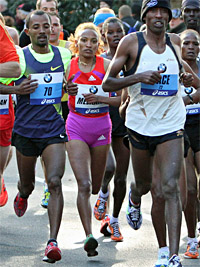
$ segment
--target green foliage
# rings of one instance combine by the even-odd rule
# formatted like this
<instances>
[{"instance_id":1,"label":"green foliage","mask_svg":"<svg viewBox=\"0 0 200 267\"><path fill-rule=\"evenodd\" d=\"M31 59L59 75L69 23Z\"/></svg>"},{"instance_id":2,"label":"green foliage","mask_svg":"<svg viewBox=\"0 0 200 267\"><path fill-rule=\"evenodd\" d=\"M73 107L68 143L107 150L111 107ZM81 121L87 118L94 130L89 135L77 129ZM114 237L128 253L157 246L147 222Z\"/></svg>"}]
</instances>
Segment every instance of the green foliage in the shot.
<instances>
[{"instance_id":1,"label":"green foliage","mask_svg":"<svg viewBox=\"0 0 200 267\"><path fill-rule=\"evenodd\" d=\"M59 1L59 15L60 13L62 23L65 29L66 29L70 32L73 33L75 29L80 23L88 21L93 21L93 17L96 11L99 7L99 0L61 0L63 1ZM10 11L15 14L16 12L16 7L23 3L28 3L33 5L33 7L35 6L36 2L36 0L7 0L8 2L8 6ZM113 4L112 8L115 12L117 15L118 11L118 10L121 5L127 4L131 5L134 0L113 0Z\"/></svg>"},{"instance_id":2,"label":"green foliage","mask_svg":"<svg viewBox=\"0 0 200 267\"><path fill-rule=\"evenodd\" d=\"M93 18L96 11L99 7L99 0L86 0L88 1L82 0L76 0L72 1L70 0L66 0L64 1L60 1L59 4L59 13L62 19L62 22L64 26L64 28L73 33L75 29L80 23L89 21L93 21ZM116 14L118 13L118 9L121 5L126 4L131 4L133 0L115 0L113 1L113 5L112 7Z\"/></svg>"}]
</instances>

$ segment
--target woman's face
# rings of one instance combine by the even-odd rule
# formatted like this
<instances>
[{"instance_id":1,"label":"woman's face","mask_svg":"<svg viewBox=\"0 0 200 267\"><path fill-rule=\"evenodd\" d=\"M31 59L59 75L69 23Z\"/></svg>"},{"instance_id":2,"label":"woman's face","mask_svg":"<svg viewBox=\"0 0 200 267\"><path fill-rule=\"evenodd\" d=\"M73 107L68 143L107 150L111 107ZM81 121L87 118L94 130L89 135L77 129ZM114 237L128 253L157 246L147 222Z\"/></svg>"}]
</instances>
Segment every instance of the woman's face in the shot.
<instances>
[{"instance_id":1,"label":"woman's face","mask_svg":"<svg viewBox=\"0 0 200 267\"><path fill-rule=\"evenodd\" d=\"M199 41L195 34L191 33L187 33L183 38L181 44L181 48L182 58L187 61L188 60L196 60L197 57L199 52Z\"/></svg>"},{"instance_id":2,"label":"woman's face","mask_svg":"<svg viewBox=\"0 0 200 267\"><path fill-rule=\"evenodd\" d=\"M118 46L119 42L125 34L123 27L120 23L116 22L110 22L107 26L107 27L104 34L108 44L110 47L114 47L114 48Z\"/></svg>"},{"instance_id":3,"label":"woman's face","mask_svg":"<svg viewBox=\"0 0 200 267\"><path fill-rule=\"evenodd\" d=\"M91 29L84 29L79 36L77 43L78 47L79 55L87 57L93 57L96 53L98 49L99 43L99 37L96 31Z\"/></svg>"}]
</instances>

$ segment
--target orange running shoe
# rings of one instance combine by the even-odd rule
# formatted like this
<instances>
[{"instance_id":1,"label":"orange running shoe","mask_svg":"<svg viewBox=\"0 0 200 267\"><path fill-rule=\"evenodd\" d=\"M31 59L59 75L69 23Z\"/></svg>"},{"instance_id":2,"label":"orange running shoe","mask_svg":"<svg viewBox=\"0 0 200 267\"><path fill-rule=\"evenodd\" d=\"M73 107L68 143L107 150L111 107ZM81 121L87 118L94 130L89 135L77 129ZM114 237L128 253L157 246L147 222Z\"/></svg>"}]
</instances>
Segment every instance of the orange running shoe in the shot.
<instances>
[{"instance_id":1,"label":"orange running shoe","mask_svg":"<svg viewBox=\"0 0 200 267\"><path fill-rule=\"evenodd\" d=\"M107 203L107 199L105 199L99 196L95 204L94 209L94 215L97 220L103 220L105 216L106 212Z\"/></svg>"},{"instance_id":2,"label":"orange running shoe","mask_svg":"<svg viewBox=\"0 0 200 267\"><path fill-rule=\"evenodd\" d=\"M8 194L5 186L4 179L2 176L1 190L0 195L0 207L2 207L7 203L8 199Z\"/></svg>"},{"instance_id":3,"label":"orange running shoe","mask_svg":"<svg viewBox=\"0 0 200 267\"><path fill-rule=\"evenodd\" d=\"M111 234L112 233L108 232L107 228L109 224L110 220L110 218L108 214L106 214L104 219L102 220L101 225L100 232L105 236L111 236Z\"/></svg>"},{"instance_id":4,"label":"orange running shoe","mask_svg":"<svg viewBox=\"0 0 200 267\"><path fill-rule=\"evenodd\" d=\"M191 259L198 259L199 257L198 247L198 243L197 242L193 242L187 245L187 250L184 254L184 258Z\"/></svg>"},{"instance_id":5,"label":"orange running shoe","mask_svg":"<svg viewBox=\"0 0 200 267\"><path fill-rule=\"evenodd\" d=\"M118 222L115 222L111 224L109 222L109 227L108 225L107 229L111 234L111 239L114 241L118 242L123 241L123 236L122 236L120 231L119 224Z\"/></svg>"}]
</instances>

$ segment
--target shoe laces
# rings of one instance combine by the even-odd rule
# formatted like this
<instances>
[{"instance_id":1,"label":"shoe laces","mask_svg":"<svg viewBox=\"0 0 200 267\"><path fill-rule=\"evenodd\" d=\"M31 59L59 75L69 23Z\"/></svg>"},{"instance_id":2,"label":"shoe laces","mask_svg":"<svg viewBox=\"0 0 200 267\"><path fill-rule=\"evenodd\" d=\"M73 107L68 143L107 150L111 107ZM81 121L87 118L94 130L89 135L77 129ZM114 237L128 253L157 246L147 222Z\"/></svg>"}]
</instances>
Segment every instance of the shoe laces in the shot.
<instances>
[{"instance_id":1,"label":"shoe laces","mask_svg":"<svg viewBox=\"0 0 200 267\"><path fill-rule=\"evenodd\" d=\"M172 263L174 265L170 265L168 266L173 266L176 265L174 266L179 266L174 264L179 264L180 262L180 258L176 255L175 254L171 260L170 259L170 264ZM181 266L182 266L182 265L181 264Z\"/></svg>"},{"instance_id":2,"label":"shoe laces","mask_svg":"<svg viewBox=\"0 0 200 267\"><path fill-rule=\"evenodd\" d=\"M136 208L132 206L130 210L130 216L132 221L138 221L140 217L140 208Z\"/></svg>"},{"instance_id":3,"label":"shoe laces","mask_svg":"<svg viewBox=\"0 0 200 267\"><path fill-rule=\"evenodd\" d=\"M50 196L50 192L48 191L46 191L44 195L44 198L48 200Z\"/></svg>"},{"instance_id":4,"label":"shoe laces","mask_svg":"<svg viewBox=\"0 0 200 267\"><path fill-rule=\"evenodd\" d=\"M194 242L193 241L190 245L189 243L189 251L194 252L197 250L198 243Z\"/></svg>"},{"instance_id":5,"label":"shoe laces","mask_svg":"<svg viewBox=\"0 0 200 267\"><path fill-rule=\"evenodd\" d=\"M118 222L115 222L111 224L111 226L113 229L113 235L119 237L120 235L119 226Z\"/></svg>"},{"instance_id":6,"label":"shoe laces","mask_svg":"<svg viewBox=\"0 0 200 267\"><path fill-rule=\"evenodd\" d=\"M102 198L100 198L100 200L98 210L100 212L104 212L105 208L106 200Z\"/></svg>"}]
</instances>

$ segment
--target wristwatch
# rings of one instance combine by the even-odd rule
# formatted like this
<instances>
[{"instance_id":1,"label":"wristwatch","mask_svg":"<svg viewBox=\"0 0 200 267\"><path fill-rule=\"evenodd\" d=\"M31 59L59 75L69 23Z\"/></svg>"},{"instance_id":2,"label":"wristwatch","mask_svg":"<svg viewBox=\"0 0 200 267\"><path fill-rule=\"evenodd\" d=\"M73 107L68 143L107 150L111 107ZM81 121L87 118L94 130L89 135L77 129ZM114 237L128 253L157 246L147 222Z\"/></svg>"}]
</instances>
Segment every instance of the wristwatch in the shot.
<instances>
[{"instance_id":1,"label":"wristwatch","mask_svg":"<svg viewBox=\"0 0 200 267\"><path fill-rule=\"evenodd\" d=\"M190 104L194 104L194 102L193 97L189 94L186 95L188 96L190 100Z\"/></svg>"}]
</instances>

